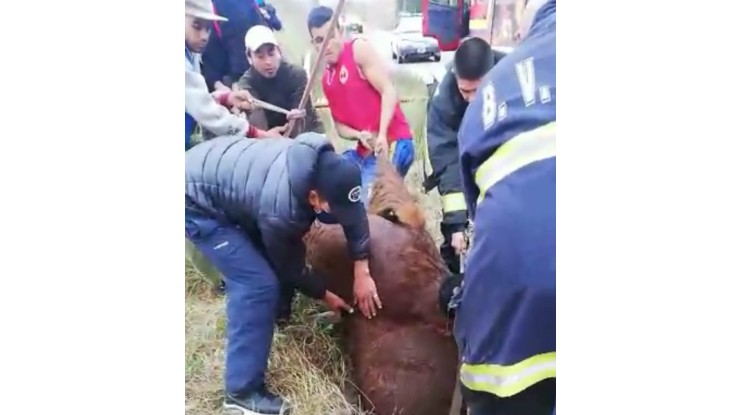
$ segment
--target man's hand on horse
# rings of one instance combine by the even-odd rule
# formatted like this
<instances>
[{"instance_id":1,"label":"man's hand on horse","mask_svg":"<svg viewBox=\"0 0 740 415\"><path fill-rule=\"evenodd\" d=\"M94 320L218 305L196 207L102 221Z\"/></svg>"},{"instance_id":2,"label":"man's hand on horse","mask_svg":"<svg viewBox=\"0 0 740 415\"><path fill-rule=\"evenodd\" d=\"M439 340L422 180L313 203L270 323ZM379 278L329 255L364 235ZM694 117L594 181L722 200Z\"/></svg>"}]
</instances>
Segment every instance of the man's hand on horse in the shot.
<instances>
[{"instance_id":1,"label":"man's hand on horse","mask_svg":"<svg viewBox=\"0 0 740 415\"><path fill-rule=\"evenodd\" d=\"M300 119L305 117L306 113L306 110L293 109L288 112L290 113L286 115L286 117L288 121Z\"/></svg>"},{"instance_id":2,"label":"man's hand on horse","mask_svg":"<svg viewBox=\"0 0 740 415\"><path fill-rule=\"evenodd\" d=\"M327 290L323 299L324 301L331 310L338 315L341 315L342 310L344 310L351 314L355 310L340 297L332 292Z\"/></svg>"},{"instance_id":3,"label":"man's hand on horse","mask_svg":"<svg viewBox=\"0 0 740 415\"><path fill-rule=\"evenodd\" d=\"M366 318L370 319L377 315L377 310L382 309L382 305L377 290L376 284L370 274L367 261L360 261L355 263L354 270L354 282L353 287L355 303Z\"/></svg>"}]
</instances>

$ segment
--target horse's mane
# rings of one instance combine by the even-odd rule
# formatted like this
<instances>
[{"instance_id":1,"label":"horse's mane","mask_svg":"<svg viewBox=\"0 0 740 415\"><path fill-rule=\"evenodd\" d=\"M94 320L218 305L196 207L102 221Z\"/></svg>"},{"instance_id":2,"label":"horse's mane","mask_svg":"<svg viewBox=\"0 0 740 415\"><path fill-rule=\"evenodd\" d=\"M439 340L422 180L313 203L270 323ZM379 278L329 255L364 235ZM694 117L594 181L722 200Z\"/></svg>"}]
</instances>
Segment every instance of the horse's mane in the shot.
<instances>
[{"instance_id":1,"label":"horse's mane","mask_svg":"<svg viewBox=\"0 0 740 415\"><path fill-rule=\"evenodd\" d=\"M406 186L402 178L385 155L378 155L377 170L373 184L369 202L368 213L380 216L392 222L401 224L413 229L422 230L425 226L425 217L422 209L418 202L417 198L413 196Z\"/></svg>"}]
</instances>

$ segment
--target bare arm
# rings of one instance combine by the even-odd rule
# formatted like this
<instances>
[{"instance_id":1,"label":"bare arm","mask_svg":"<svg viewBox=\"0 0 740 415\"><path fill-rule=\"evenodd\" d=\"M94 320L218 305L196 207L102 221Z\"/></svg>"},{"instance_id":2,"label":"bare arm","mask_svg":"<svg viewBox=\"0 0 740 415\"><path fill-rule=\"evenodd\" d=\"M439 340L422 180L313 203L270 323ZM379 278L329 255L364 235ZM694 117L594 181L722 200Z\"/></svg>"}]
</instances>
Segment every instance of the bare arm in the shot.
<instances>
[{"instance_id":1,"label":"bare arm","mask_svg":"<svg viewBox=\"0 0 740 415\"><path fill-rule=\"evenodd\" d=\"M356 141L359 139L361 132L338 121L334 118L334 123L338 134L343 138Z\"/></svg>"},{"instance_id":2,"label":"bare arm","mask_svg":"<svg viewBox=\"0 0 740 415\"><path fill-rule=\"evenodd\" d=\"M363 75L379 93L382 100L380 121L378 135L386 136L390 122L393 116L398 99L397 92L392 80L390 68L386 64L385 60L380 57L373 47L371 43L363 39L357 39L353 44L353 50L356 61Z\"/></svg>"}]
</instances>

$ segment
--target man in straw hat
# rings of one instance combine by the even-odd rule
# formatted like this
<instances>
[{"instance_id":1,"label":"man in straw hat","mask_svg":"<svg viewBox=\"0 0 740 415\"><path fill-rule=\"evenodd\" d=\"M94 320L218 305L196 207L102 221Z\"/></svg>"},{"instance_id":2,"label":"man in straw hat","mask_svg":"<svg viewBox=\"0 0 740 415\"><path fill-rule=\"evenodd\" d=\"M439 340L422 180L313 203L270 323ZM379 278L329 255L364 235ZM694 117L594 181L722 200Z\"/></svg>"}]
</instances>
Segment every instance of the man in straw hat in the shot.
<instances>
[{"instance_id":1,"label":"man in straw hat","mask_svg":"<svg viewBox=\"0 0 740 415\"><path fill-rule=\"evenodd\" d=\"M250 126L247 120L231 114L227 108L235 107L241 110L248 110L252 108L251 102L252 98L247 91L234 91L223 89L210 94L207 87L206 82L200 72L199 55L207 45L213 21L225 21L226 19L215 14L210 0L185 0L185 141L186 149L190 147L190 138L197 124L214 135L237 135L256 138L279 137L285 127L280 127L265 131Z\"/></svg>"}]
</instances>

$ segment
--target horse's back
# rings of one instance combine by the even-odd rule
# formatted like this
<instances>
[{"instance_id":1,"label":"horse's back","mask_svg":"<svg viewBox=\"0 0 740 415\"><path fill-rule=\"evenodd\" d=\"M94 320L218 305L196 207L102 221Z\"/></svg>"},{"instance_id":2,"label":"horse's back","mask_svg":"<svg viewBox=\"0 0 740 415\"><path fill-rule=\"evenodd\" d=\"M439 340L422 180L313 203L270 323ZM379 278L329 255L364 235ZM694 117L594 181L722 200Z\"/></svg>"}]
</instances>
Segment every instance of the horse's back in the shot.
<instances>
[{"instance_id":1,"label":"horse's back","mask_svg":"<svg viewBox=\"0 0 740 415\"><path fill-rule=\"evenodd\" d=\"M434 303L442 274L438 264L441 262L433 240L425 231L414 230L374 215L369 215L371 246L370 270L384 306L382 313L399 318L423 318L434 311L428 306ZM353 265L346 248L346 240L340 225L331 225L317 224L312 227L306 238L307 252L307 260L314 270L327 278L329 289L347 300L352 299Z\"/></svg>"}]
</instances>

